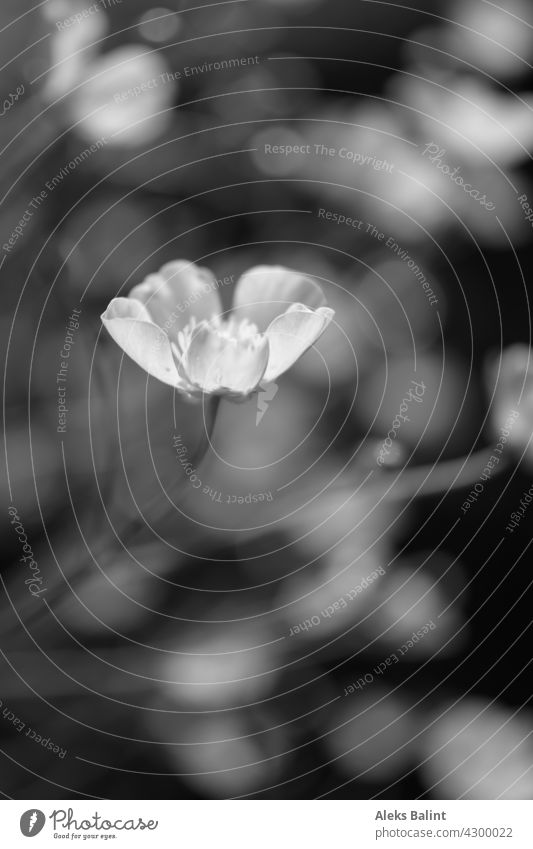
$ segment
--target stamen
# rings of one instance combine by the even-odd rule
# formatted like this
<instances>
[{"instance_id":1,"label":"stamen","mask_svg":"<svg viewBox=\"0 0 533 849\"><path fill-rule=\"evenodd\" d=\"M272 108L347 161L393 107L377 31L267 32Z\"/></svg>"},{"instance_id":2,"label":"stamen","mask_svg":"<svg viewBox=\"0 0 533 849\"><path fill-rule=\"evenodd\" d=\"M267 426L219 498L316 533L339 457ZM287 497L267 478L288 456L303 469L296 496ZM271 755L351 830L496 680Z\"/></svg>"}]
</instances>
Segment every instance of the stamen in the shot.
<instances>
[{"instance_id":1,"label":"stamen","mask_svg":"<svg viewBox=\"0 0 533 849\"><path fill-rule=\"evenodd\" d=\"M193 333L197 325L196 317L193 316L185 327L178 332L178 347L179 357L181 357L185 354L189 347Z\"/></svg>"},{"instance_id":2,"label":"stamen","mask_svg":"<svg viewBox=\"0 0 533 849\"><path fill-rule=\"evenodd\" d=\"M231 315L227 318L217 315L208 320L208 324L218 335L224 339L236 343L246 343L248 346L255 347L259 345L261 341L261 335L256 325L247 319L237 319ZM196 318L192 317L186 326L178 332L178 346L175 347L180 359L185 355L190 345L193 334L198 325Z\"/></svg>"},{"instance_id":3,"label":"stamen","mask_svg":"<svg viewBox=\"0 0 533 849\"><path fill-rule=\"evenodd\" d=\"M257 326L246 318L238 319L233 316L226 318L220 316L216 316L209 322L215 331L225 339L237 342L260 343L260 334Z\"/></svg>"}]
</instances>

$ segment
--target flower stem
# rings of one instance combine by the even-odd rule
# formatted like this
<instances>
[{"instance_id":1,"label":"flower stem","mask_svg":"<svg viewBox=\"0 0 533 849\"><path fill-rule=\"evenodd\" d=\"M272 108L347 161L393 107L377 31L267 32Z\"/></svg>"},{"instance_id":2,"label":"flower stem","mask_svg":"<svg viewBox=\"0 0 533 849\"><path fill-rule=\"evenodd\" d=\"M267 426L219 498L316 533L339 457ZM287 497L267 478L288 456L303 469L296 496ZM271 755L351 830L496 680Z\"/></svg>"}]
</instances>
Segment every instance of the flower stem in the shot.
<instances>
[{"instance_id":1,"label":"flower stem","mask_svg":"<svg viewBox=\"0 0 533 849\"><path fill-rule=\"evenodd\" d=\"M205 424L200 441L190 458L191 465L196 466L200 464L205 457L210 446L216 423L220 404L221 396L210 396L206 408L206 415L204 419ZM121 536L137 534L146 528L146 524L142 516L138 516L132 519L122 532ZM156 496L144 509L148 511L155 507L160 502ZM162 520L167 514L166 504L157 518Z\"/></svg>"},{"instance_id":2,"label":"flower stem","mask_svg":"<svg viewBox=\"0 0 533 849\"><path fill-rule=\"evenodd\" d=\"M400 500L409 500L416 497L428 497L446 493L457 489L475 485L479 480L492 455L492 449L482 449L466 457L456 458L438 463L411 467L404 470L390 484L390 497ZM508 463L501 462L491 470L492 477L506 468ZM391 478L393 471L385 472Z\"/></svg>"},{"instance_id":3,"label":"flower stem","mask_svg":"<svg viewBox=\"0 0 533 849\"><path fill-rule=\"evenodd\" d=\"M119 545L123 548L122 540L127 540L127 547L138 542L138 537L150 527L145 520L143 514L126 520L122 528L116 530L111 525L111 533L106 532L107 538L99 550L86 557L82 556L78 564L71 573L67 575L69 582L78 577L91 566L91 559L98 561ZM210 445L216 423L220 402L220 396L210 396L205 409L205 425L199 444L191 456L191 462L197 466L204 458ZM19 607L19 614L25 614L24 619L26 626L37 626L48 615L46 605L42 604L35 610L35 599L23 599ZM46 601L52 607L67 589L59 573L54 584L47 586ZM0 637L4 639L21 634L21 626L14 625L0 632ZM160 520L168 514L168 506L165 499L163 507L156 518ZM150 510L160 503L160 498L154 498L143 510Z\"/></svg>"}]
</instances>

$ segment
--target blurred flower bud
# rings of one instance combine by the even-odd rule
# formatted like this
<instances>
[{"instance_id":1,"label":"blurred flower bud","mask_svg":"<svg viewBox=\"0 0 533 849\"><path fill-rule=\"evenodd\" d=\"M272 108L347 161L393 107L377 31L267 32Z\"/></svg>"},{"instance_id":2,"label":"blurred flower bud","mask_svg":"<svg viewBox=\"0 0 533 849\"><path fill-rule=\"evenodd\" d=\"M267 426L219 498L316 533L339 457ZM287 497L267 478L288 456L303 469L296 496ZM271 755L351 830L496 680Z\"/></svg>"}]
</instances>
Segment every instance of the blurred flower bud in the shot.
<instances>
[{"instance_id":1,"label":"blurred flower bud","mask_svg":"<svg viewBox=\"0 0 533 849\"><path fill-rule=\"evenodd\" d=\"M71 102L71 120L88 140L93 141L103 137L109 144L125 147L133 147L151 142L163 133L171 121L171 108L175 95L176 82L172 73L160 53L156 51L149 52L136 45L126 45L96 57L86 71L80 86L73 94Z\"/></svg>"},{"instance_id":2,"label":"blurred flower bud","mask_svg":"<svg viewBox=\"0 0 533 849\"><path fill-rule=\"evenodd\" d=\"M446 709L440 708L428 726L423 741L423 758L421 767L427 789L435 799L530 799L533 793L531 730L532 720L530 715L517 716L510 708L500 704L490 704L482 698L468 698Z\"/></svg>"},{"instance_id":3,"label":"blurred flower bud","mask_svg":"<svg viewBox=\"0 0 533 849\"><path fill-rule=\"evenodd\" d=\"M509 0L503 5L483 2L483 0L471 0L467 3L462 0L455 0L448 15L453 23L441 30L442 38L441 48L481 72L501 79L512 78L529 73L531 61L533 57L533 42L531 38L531 27L533 23L532 5L526 0Z\"/></svg>"},{"instance_id":4,"label":"blurred flower bud","mask_svg":"<svg viewBox=\"0 0 533 849\"><path fill-rule=\"evenodd\" d=\"M161 687L172 702L182 709L193 710L218 710L232 706L247 705L261 699L273 688L279 673L276 641L268 630L256 623L227 622L223 624L193 626L172 653L167 653L159 663L158 676L162 681Z\"/></svg>"},{"instance_id":5,"label":"blurred flower bud","mask_svg":"<svg viewBox=\"0 0 533 849\"><path fill-rule=\"evenodd\" d=\"M345 563L343 568L339 562L342 556L340 549L335 552L335 562L328 564L323 568L315 563L283 583L277 598L277 608L285 620L286 631L292 642L312 641L324 644L336 636L345 637L353 644L354 638L349 630L360 621L376 603L376 589L386 572L384 563L380 560L378 552L367 552L354 563L349 562L358 554L353 547L345 546L343 550Z\"/></svg>"},{"instance_id":6,"label":"blurred flower bud","mask_svg":"<svg viewBox=\"0 0 533 849\"><path fill-rule=\"evenodd\" d=\"M431 230L442 223L446 216L446 204L452 196L452 185L421 154L416 143L410 139L409 127L404 118L381 106L363 106L349 111L344 103L323 112L307 131L305 141L309 144L310 155L292 158L301 165L299 175L308 178L307 190L343 205L343 209L353 210L353 216L363 222L356 232L370 243L378 238L379 230L398 239L417 240L424 238L424 228Z\"/></svg>"},{"instance_id":7,"label":"blurred flower bud","mask_svg":"<svg viewBox=\"0 0 533 849\"><path fill-rule=\"evenodd\" d=\"M450 563L444 555L427 552L419 552L411 557L398 560L390 565L386 578L379 583L372 616L365 624L365 628L374 640L379 640L378 645L394 645L399 661L415 661L439 651L445 654L458 650L466 636L460 598L462 583L462 569L455 562Z\"/></svg>"},{"instance_id":8,"label":"blurred flower bud","mask_svg":"<svg viewBox=\"0 0 533 849\"><path fill-rule=\"evenodd\" d=\"M148 41L155 43L163 43L171 41L176 38L182 25L182 22L176 10L174 10L164 7L154 7L143 13L139 19L137 24L140 35Z\"/></svg>"},{"instance_id":9,"label":"blurred flower bud","mask_svg":"<svg viewBox=\"0 0 533 849\"><path fill-rule=\"evenodd\" d=\"M317 495L286 519L287 531L302 550L309 556L320 557L326 555L338 545L348 541L356 544L357 550L382 543L386 534L390 532L395 537L402 529L402 523L398 520L397 509L387 501L384 490L380 487L369 484L361 484L350 470L331 483L324 476L316 482Z\"/></svg>"},{"instance_id":10,"label":"blurred flower bud","mask_svg":"<svg viewBox=\"0 0 533 849\"><path fill-rule=\"evenodd\" d=\"M246 711L189 717L155 714L150 718L155 734L166 744L166 755L175 776L179 777L198 792L202 798L228 798L251 795L276 784L280 780L287 758L283 758L284 753L291 748L284 729L277 718L260 709Z\"/></svg>"},{"instance_id":11,"label":"blurred flower bud","mask_svg":"<svg viewBox=\"0 0 533 849\"><path fill-rule=\"evenodd\" d=\"M376 588L383 579L390 556L390 546L402 523L402 518L395 515L379 488L375 487L355 492L353 486L333 486L287 517L283 525L294 542L297 550L307 560L305 568L298 570L282 584L277 602L290 636L297 640L313 640L325 642L333 635L343 635L362 619L375 603Z\"/></svg>"},{"instance_id":12,"label":"blurred flower bud","mask_svg":"<svg viewBox=\"0 0 533 849\"><path fill-rule=\"evenodd\" d=\"M430 139L434 140L435 154L440 150L439 167L443 159L450 170L443 176L462 176L466 183L473 182L462 171L466 165L491 165L492 160L507 166L524 161L533 147L533 96L528 93L514 95L496 90L479 78L462 75L425 79L395 75L389 87L391 96L405 107L412 109L417 133L423 148L427 146ZM435 165L437 160L431 160L432 151L424 153ZM460 166L453 174L454 166Z\"/></svg>"},{"instance_id":13,"label":"blurred flower bud","mask_svg":"<svg viewBox=\"0 0 533 849\"><path fill-rule=\"evenodd\" d=\"M388 470L398 469L406 463L408 456L405 446L400 442L396 442L392 443L388 452L383 451L383 443L378 440L372 440L370 439L365 442L365 449L369 452L365 459L365 467L369 469L375 469L376 464L382 468Z\"/></svg>"}]
</instances>

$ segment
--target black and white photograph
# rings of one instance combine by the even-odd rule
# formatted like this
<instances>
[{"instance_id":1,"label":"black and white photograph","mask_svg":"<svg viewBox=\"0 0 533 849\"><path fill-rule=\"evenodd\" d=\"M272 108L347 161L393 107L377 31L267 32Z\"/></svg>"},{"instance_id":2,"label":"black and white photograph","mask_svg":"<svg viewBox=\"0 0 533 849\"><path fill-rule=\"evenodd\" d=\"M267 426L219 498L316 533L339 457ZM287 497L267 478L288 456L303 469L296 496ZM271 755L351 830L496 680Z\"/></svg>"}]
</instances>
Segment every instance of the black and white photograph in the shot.
<instances>
[{"instance_id":1,"label":"black and white photograph","mask_svg":"<svg viewBox=\"0 0 533 849\"><path fill-rule=\"evenodd\" d=\"M108 839L136 846L225 845L319 845L334 838L356 846L527 845L533 794L532 545L533 501L533 1L516 0L160 0L2 0L0 11L0 234L2 409L1 499L3 512L0 631L0 841L7 846ZM174 829L183 813L199 831Z\"/></svg>"}]
</instances>

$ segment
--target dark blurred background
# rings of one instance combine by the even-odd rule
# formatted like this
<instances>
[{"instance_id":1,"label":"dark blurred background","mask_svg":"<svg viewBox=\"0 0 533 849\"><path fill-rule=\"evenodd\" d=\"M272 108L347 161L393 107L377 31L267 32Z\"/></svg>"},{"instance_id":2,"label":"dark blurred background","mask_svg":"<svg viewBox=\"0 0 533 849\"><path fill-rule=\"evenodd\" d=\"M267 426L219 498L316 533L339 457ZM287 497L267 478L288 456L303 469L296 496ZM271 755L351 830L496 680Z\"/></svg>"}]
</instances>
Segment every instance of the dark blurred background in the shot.
<instances>
[{"instance_id":1,"label":"dark blurred background","mask_svg":"<svg viewBox=\"0 0 533 849\"><path fill-rule=\"evenodd\" d=\"M16 0L3 0L0 15L2 69L0 255L4 408L2 606L0 625L0 791L12 798L316 798L532 798L529 490L532 483L530 321L533 6L526 0L497 5L480 0L408 4L361 0L258 0L211 3L133 0L48 0L24 11ZM143 373L103 332L99 316L111 301L175 258L185 258L234 279L254 264L285 265L317 278L337 316L325 335L280 382L276 396L256 425L257 398L238 406L222 400L210 448L196 466L203 487L193 489L176 457L173 439L179 434L192 457L201 443L204 413ZM424 386L423 403L413 403L383 468L375 460L413 379ZM58 381L65 341L69 344L65 417L58 432ZM29 591L26 544L38 569L40 594ZM267 153L273 145L307 147L311 153ZM234 286L224 286L220 295L229 309Z\"/></svg>"}]
</instances>

